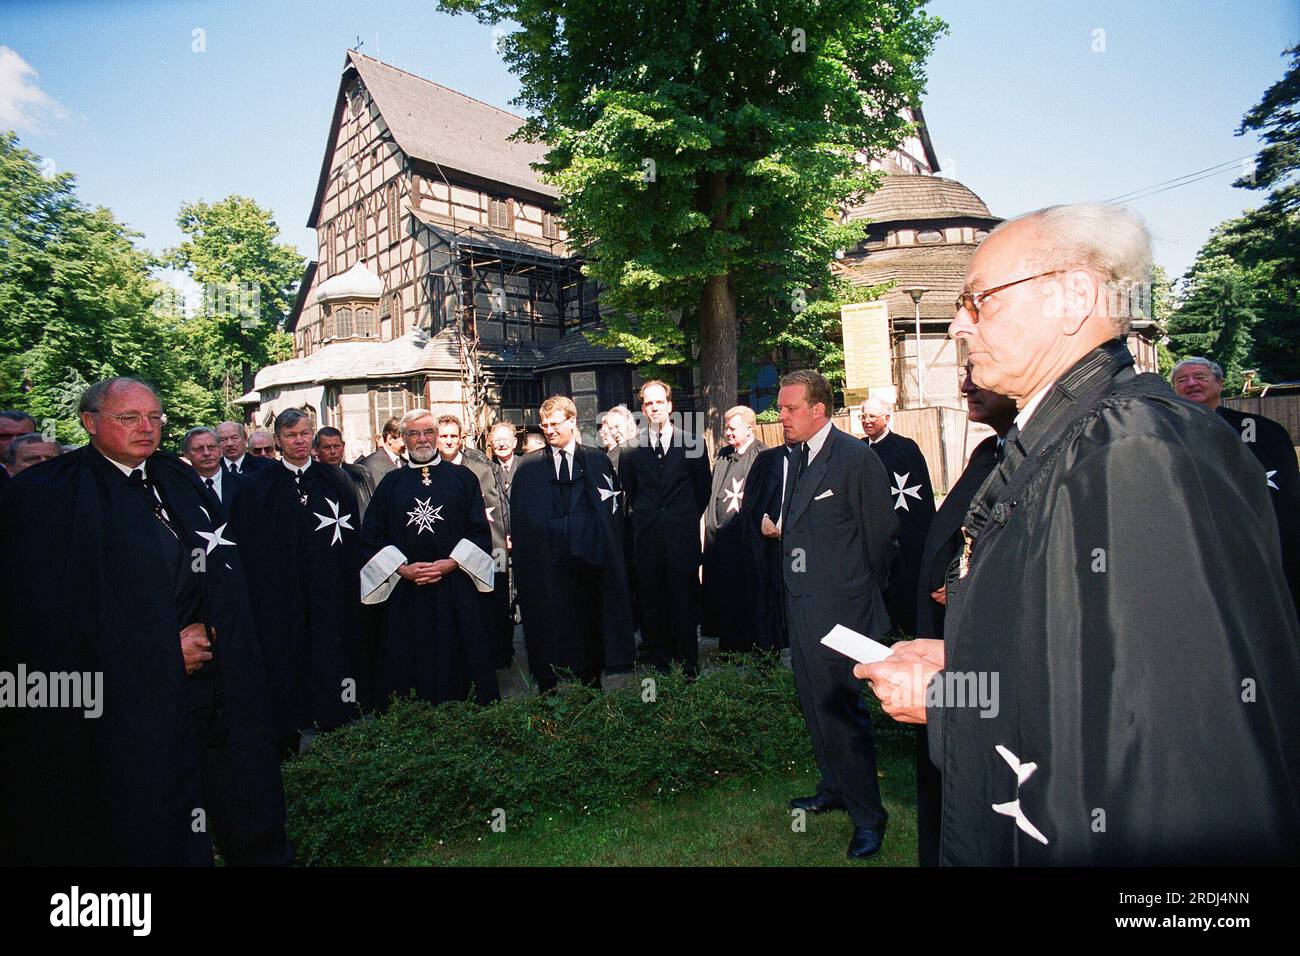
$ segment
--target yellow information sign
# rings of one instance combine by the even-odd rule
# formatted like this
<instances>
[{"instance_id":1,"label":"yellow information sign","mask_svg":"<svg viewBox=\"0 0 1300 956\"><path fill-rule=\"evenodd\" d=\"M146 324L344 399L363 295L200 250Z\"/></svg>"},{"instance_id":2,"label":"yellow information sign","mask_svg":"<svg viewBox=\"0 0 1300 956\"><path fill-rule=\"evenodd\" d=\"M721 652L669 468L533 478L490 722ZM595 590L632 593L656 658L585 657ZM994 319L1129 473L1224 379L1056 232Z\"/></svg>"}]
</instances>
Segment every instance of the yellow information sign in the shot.
<instances>
[{"instance_id":1,"label":"yellow information sign","mask_svg":"<svg viewBox=\"0 0 1300 956\"><path fill-rule=\"evenodd\" d=\"M883 300L842 306L841 315L846 374L845 383L846 402L848 393L893 386L888 307Z\"/></svg>"}]
</instances>

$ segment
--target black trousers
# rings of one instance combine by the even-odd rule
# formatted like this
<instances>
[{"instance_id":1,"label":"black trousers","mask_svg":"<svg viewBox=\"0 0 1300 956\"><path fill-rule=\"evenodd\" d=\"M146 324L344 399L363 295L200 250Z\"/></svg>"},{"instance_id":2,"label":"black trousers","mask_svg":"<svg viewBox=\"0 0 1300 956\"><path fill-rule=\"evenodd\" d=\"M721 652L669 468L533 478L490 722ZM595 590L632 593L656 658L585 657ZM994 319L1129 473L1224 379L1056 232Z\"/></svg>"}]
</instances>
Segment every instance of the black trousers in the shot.
<instances>
[{"instance_id":1,"label":"black trousers","mask_svg":"<svg viewBox=\"0 0 1300 956\"><path fill-rule=\"evenodd\" d=\"M215 846L228 866L288 866L293 863L294 855L283 825L283 809L249 804L259 798L283 801L282 794L270 794L240 779L239 764L222 709L219 674L201 669L189 678L191 707L199 756L200 787L206 824Z\"/></svg>"},{"instance_id":2,"label":"black trousers","mask_svg":"<svg viewBox=\"0 0 1300 956\"><path fill-rule=\"evenodd\" d=\"M530 657L530 666L541 692L553 690L561 679L578 681L600 689L604 660L603 629L603 572L596 569L580 570L558 567L552 568L553 602L567 609L562 632L529 639L525 621L525 635Z\"/></svg>"},{"instance_id":3,"label":"black trousers","mask_svg":"<svg viewBox=\"0 0 1300 956\"><path fill-rule=\"evenodd\" d=\"M510 603L509 573L499 571L494 578L494 591L480 595L485 628L488 637L493 666L498 669L508 666L514 658L514 623Z\"/></svg>"},{"instance_id":4,"label":"black trousers","mask_svg":"<svg viewBox=\"0 0 1300 956\"><path fill-rule=\"evenodd\" d=\"M698 630L700 619L700 590L698 561L685 567L670 563L664 541L650 541L648 547L638 545L636 575L641 604L641 659L657 669L666 669L677 661L689 675L698 670Z\"/></svg>"},{"instance_id":5,"label":"black trousers","mask_svg":"<svg viewBox=\"0 0 1300 956\"><path fill-rule=\"evenodd\" d=\"M917 725L917 772L916 795L919 866L924 867L939 867L939 842L942 812L942 775L930 758L926 725Z\"/></svg>"},{"instance_id":6,"label":"black trousers","mask_svg":"<svg viewBox=\"0 0 1300 956\"><path fill-rule=\"evenodd\" d=\"M873 734L868 710L862 698L862 682L853 677L851 659L820 644L821 634L808 624L808 604L817 598L797 598L785 592L785 599L793 670L799 702L808 728L821 777L817 791L843 802L855 826L884 830L888 816L881 803Z\"/></svg>"}]
</instances>

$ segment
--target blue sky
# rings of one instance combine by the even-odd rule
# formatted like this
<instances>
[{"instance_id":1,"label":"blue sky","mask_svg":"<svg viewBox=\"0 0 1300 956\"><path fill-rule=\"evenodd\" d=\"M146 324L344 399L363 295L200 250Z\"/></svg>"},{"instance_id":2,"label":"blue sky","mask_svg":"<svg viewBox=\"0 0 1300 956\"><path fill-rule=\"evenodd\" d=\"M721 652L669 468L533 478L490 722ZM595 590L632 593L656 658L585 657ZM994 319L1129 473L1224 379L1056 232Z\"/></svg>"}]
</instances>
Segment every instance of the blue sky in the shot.
<instances>
[{"instance_id":1,"label":"blue sky","mask_svg":"<svg viewBox=\"0 0 1300 956\"><path fill-rule=\"evenodd\" d=\"M491 31L469 18L439 15L432 0L273 0L95 2L91 0L5 0L0 49L0 126L17 126L24 145L78 176L82 199L109 207L156 251L180 241L174 218L181 202L242 193L273 209L286 241L314 256L314 234L306 225L346 48L361 38L363 52L507 109L518 87L493 49ZM1258 147L1254 138L1233 136L1242 115L1284 71L1283 50L1300 40L1300 4L1286 0L1252 0L1236 4L1198 0L1036 2L1005 0L934 0L930 9L951 25L931 61L924 105L942 170L975 190L998 216L1010 216L1051 203L1108 199L1250 154ZM1215 224L1261 202L1260 194L1231 188L1236 168L1132 203L1153 227L1158 262L1180 275ZM201 30L203 52L196 52L195 30Z\"/></svg>"}]
</instances>

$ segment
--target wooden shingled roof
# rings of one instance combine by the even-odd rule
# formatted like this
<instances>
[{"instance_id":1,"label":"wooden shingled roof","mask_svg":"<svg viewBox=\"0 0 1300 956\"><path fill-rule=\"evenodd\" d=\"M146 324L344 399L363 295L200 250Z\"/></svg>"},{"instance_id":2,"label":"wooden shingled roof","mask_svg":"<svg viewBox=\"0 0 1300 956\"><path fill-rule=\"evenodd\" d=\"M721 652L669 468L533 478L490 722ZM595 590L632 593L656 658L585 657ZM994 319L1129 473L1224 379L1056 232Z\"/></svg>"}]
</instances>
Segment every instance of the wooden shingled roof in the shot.
<instances>
[{"instance_id":1,"label":"wooden shingled roof","mask_svg":"<svg viewBox=\"0 0 1300 956\"><path fill-rule=\"evenodd\" d=\"M982 200L967 187L956 181L935 176L892 173L885 176L880 189L866 197L865 202L848 208L848 219L855 220L864 218L880 223L961 218L983 219L995 224L1001 220L992 215Z\"/></svg>"},{"instance_id":2,"label":"wooden shingled roof","mask_svg":"<svg viewBox=\"0 0 1300 956\"><path fill-rule=\"evenodd\" d=\"M840 264L846 277L855 285L877 285L892 281L896 285L881 298L888 303L890 317L896 320L913 319L915 306L904 290L916 287L928 289L921 299L921 316L924 321L950 321L954 313L954 302L962 287L966 265L976 248L976 244L954 243L937 245L912 245L873 250L861 257L848 257Z\"/></svg>"},{"instance_id":3,"label":"wooden shingled roof","mask_svg":"<svg viewBox=\"0 0 1300 956\"><path fill-rule=\"evenodd\" d=\"M308 226L314 228L323 197L348 87L354 74L364 84L397 146L414 162L438 165L450 177L457 173L557 200L559 191L542 183L529 164L542 161L547 148L543 144L511 141L507 139L523 124L523 118L350 49L345 61L321 175Z\"/></svg>"}]
</instances>

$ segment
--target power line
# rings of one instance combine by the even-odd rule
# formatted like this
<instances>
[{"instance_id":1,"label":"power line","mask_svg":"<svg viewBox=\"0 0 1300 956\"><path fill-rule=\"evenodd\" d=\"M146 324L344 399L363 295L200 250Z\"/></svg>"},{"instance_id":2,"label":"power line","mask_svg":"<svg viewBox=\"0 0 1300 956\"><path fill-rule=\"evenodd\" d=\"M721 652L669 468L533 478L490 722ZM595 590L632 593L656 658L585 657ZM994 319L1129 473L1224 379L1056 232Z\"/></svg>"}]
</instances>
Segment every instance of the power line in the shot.
<instances>
[{"instance_id":1,"label":"power line","mask_svg":"<svg viewBox=\"0 0 1300 956\"><path fill-rule=\"evenodd\" d=\"M1160 187L1176 188L1180 185L1186 185L1204 178L1219 174L1247 159L1254 158L1258 153L1252 153L1168 180L1135 190L1104 200L1105 203L1125 202L1137 198L1146 198L1140 194L1148 193L1149 190L1166 191ZM1151 191L1151 195L1157 194Z\"/></svg>"},{"instance_id":2,"label":"power line","mask_svg":"<svg viewBox=\"0 0 1300 956\"><path fill-rule=\"evenodd\" d=\"M1125 203L1147 198L1164 192L1207 179L1233 171L1228 169L1221 169L1214 172L1208 173L1197 178L1182 182L1149 192L1143 195L1136 196L1120 201Z\"/></svg>"}]
</instances>

